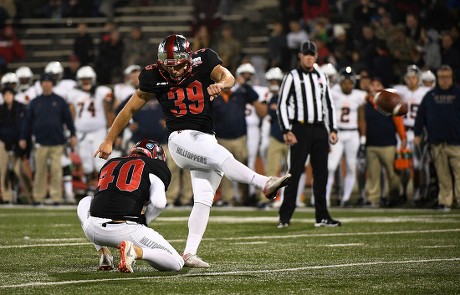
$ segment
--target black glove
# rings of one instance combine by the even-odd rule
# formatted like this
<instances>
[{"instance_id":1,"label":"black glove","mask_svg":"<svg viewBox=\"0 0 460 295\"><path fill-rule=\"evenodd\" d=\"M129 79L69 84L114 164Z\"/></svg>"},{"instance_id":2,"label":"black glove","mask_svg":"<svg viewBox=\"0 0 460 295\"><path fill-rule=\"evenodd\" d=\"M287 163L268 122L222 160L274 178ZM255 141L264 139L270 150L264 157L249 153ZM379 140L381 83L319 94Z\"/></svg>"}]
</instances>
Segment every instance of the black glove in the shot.
<instances>
[{"instance_id":1,"label":"black glove","mask_svg":"<svg viewBox=\"0 0 460 295\"><path fill-rule=\"evenodd\" d=\"M359 159L365 159L366 157L366 146L364 144L360 144L357 155L358 160Z\"/></svg>"}]
</instances>

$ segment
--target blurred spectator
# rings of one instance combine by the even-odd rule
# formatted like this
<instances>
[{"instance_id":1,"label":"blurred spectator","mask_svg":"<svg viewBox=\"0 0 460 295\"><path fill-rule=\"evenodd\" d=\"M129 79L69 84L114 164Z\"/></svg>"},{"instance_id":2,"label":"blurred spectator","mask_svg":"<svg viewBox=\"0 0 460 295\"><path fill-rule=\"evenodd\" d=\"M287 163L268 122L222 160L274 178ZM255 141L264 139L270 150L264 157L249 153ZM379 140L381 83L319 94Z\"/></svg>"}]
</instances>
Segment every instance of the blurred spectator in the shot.
<instances>
[{"instance_id":1,"label":"blurred spectator","mask_svg":"<svg viewBox=\"0 0 460 295\"><path fill-rule=\"evenodd\" d=\"M364 25L361 30L361 34L355 41L355 48L359 51L361 58L365 65L368 65L368 67L372 64L373 60L377 53L376 49L377 47L378 40L374 32L373 28L369 25Z\"/></svg>"},{"instance_id":2,"label":"blurred spectator","mask_svg":"<svg viewBox=\"0 0 460 295\"><path fill-rule=\"evenodd\" d=\"M280 67L283 71L287 71L289 69L289 53L287 45L287 39L282 22L277 21L272 24L272 29L269 37L268 44L268 51L269 67Z\"/></svg>"},{"instance_id":3,"label":"blurred spectator","mask_svg":"<svg viewBox=\"0 0 460 295\"><path fill-rule=\"evenodd\" d=\"M139 65L143 67L150 64L154 63L152 46L149 44L148 40L144 35L141 30L141 28L136 26L131 28L130 36L124 40L123 59L123 68L133 64Z\"/></svg>"},{"instance_id":4,"label":"blurred spectator","mask_svg":"<svg viewBox=\"0 0 460 295\"><path fill-rule=\"evenodd\" d=\"M32 100L27 109L20 137L19 145L21 149L26 149L28 145L27 140L34 134L36 147L34 160L35 166L35 171L33 189L33 197L35 206L43 203L47 194L48 184L48 176L50 176L50 183L49 187L51 199L54 204L59 204L63 201L62 176L61 158L63 153L65 140L64 127L64 123L66 125L71 134L71 143L73 148L76 144L75 129L68 105L63 98L53 93L53 77L49 74L43 74L41 78L42 95ZM48 160L50 164L50 169L51 173L48 173Z\"/></svg>"},{"instance_id":5,"label":"blurred spectator","mask_svg":"<svg viewBox=\"0 0 460 295\"><path fill-rule=\"evenodd\" d=\"M409 38L413 40L416 44L420 44L421 42L421 31L422 31L421 27L419 23L419 19L417 15L413 13L410 13L406 15L405 22L405 35Z\"/></svg>"},{"instance_id":6,"label":"blurred spectator","mask_svg":"<svg viewBox=\"0 0 460 295\"><path fill-rule=\"evenodd\" d=\"M15 19L16 17L16 12L17 10L15 1L11 0L0 0L0 28L2 28L5 23L6 20L11 19Z\"/></svg>"},{"instance_id":7,"label":"blurred spectator","mask_svg":"<svg viewBox=\"0 0 460 295\"><path fill-rule=\"evenodd\" d=\"M45 4L42 9L42 13L43 17L56 20L62 19L64 15L65 11L65 6L63 1L61 0L50 0Z\"/></svg>"},{"instance_id":8,"label":"blurred spectator","mask_svg":"<svg viewBox=\"0 0 460 295\"><path fill-rule=\"evenodd\" d=\"M207 26L203 24L199 26L194 35L192 46L192 51L196 51L203 48L212 48L212 37Z\"/></svg>"},{"instance_id":9,"label":"blurred spectator","mask_svg":"<svg viewBox=\"0 0 460 295\"><path fill-rule=\"evenodd\" d=\"M453 71L454 77L454 81L459 81L460 75L460 52L455 48L453 46L454 41L452 35L447 33L442 36L441 45L441 63L450 66Z\"/></svg>"},{"instance_id":10,"label":"blurred spectator","mask_svg":"<svg viewBox=\"0 0 460 295\"><path fill-rule=\"evenodd\" d=\"M81 65L84 66L94 61L94 48L93 39L88 33L88 26L84 23L80 23L77 27L77 35L73 42L73 52L80 60Z\"/></svg>"},{"instance_id":11,"label":"blurred spectator","mask_svg":"<svg viewBox=\"0 0 460 295\"><path fill-rule=\"evenodd\" d=\"M451 68L447 65L443 65L437 70L438 81L437 86L425 95L418 109L417 116L415 121L414 130L415 137L414 144L418 145L422 142L420 137L425 129L427 132L428 143L431 149L431 154L439 181L438 209L444 211L450 211L453 204L453 199L455 194L457 201L457 205L460 206L460 97L460 89L454 85L453 73Z\"/></svg>"},{"instance_id":12,"label":"blurred spectator","mask_svg":"<svg viewBox=\"0 0 460 295\"><path fill-rule=\"evenodd\" d=\"M352 15L352 19L354 23L355 33L354 31L354 36L358 36L361 34L362 26L371 24L370 23L372 18L376 12L376 8L374 3L369 0L360 0L360 2L354 9Z\"/></svg>"},{"instance_id":13,"label":"blurred spectator","mask_svg":"<svg viewBox=\"0 0 460 295\"><path fill-rule=\"evenodd\" d=\"M0 35L0 68L2 75L5 71L8 63L22 59L25 57L25 52L24 48L19 39L17 39L14 29L11 25L6 25L3 29Z\"/></svg>"},{"instance_id":14,"label":"blurred spectator","mask_svg":"<svg viewBox=\"0 0 460 295\"><path fill-rule=\"evenodd\" d=\"M218 44L216 50L219 54L222 60L222 66L226 67L230 72L234 73L238 64L240 58L241 52L241 45L240 41L236 39L233 35L233 30L230 25L226 25L222 27L221 33L221 37Z\"/></svg>"},{"instance_id":15,"label":"blurred spectator","mask_svg":"<svg viewBox=\"0 0 460 295\"><path fill-rule=\"evenodd\" d=\"M307 32L302 27L299 20L294 19L289 21L289 27L290 31L287 34L287 44L289 51L290 55L289 60L289 69L296 68L298 63L298 56L300 45L304 42L309 41L309 36Z\"/></svg>"},{"instance_id":16,"label":"blurred spectator","mask_svg":"<svg viewBox=\"0 0 460 295\"><path fill-rule=\"evenodd\" d=\"M30 193L32 188L30 180L25 172L25 169L23 160L24 152L19 147L19 136L22 122L24 118L25 106L14 99L15 91L11 88L5 88L1 90L5 102L0 107L0 192L2 198L1 203L11 203L14 201L13 196L13 186L9 168L11 167L19 181L19 183L24 190L23 193L26 197L30 197Z\"/></svg>"},{"instance_id":17,"label":"blurred spectator","mask_svg":"<svg viewBox=\"0 0 460 295\"><path fill-rule=\"evenodd\" d=\"M320 17L327 17L329 14L329 0L316 1L306 0L301 0L301 7L302 15L304 23L308 25L309 24L313 21Z\"/></svg>"},{"instance_id":18,"label":"blurred spectator","mask_svg":"<svg viewBox=\"0 0 460 295\"><path fill-rule=\"evenodd\" d=\"M205 1L197 0L193 0L193 9L194 7L193 16L193 20L191 25L192 29L192 36L196 33L201 25L205 25L209 28L217 29L221 24L222 21L219 9L221 9L225 14L225 10L229 11L227 9L225 6L226 3L221 3L224 5L219 8L221 0L211 0Z\"/></svg>"},{"instance_id":19,"label":"blurred spectator","mask_svg":"<svg viewBox=\"0 0 460 295\"><path fill-rule=\"evenodd\" d=\"M396 28L392 21L392 15L389 13L384 13L382 17L380 23L374 23L378 25L377 26L375 33L378 39L386 41L388 45L395 32Z\"/></svg>"},{"instance_id":20,"label":"blurred spectator","mask_svg":"<svg viewBox=\"0 0 460 295\"><path fill-rule=\"evenodd\" d=\"M322 65L327 63L331 63L336 64L335 59L331 52L329 50L324 41L318 36L313 37L313 42L315 42L317 49L317 59L316 63L321 66Z\"/></svg>"},{"instance_id":21,"label":"blurred spectator","mask_svg":"<svg viewBox=\"0 0 460 295\"><path fill-rule=\"evenodd\" d=\"M395 76L393 72L393 63L394 65L393 59L390 54L388 47L385 41L382 40L377 43L376 49L377 55L373 59L371 65L371 73L373 77L378 77L384 86L384 87L388 87L393 84L394 80L395 80Z\"/></svg>"},{"instance_id":22,"label":"blurred spectator","mask_svg":"<svg viewBox=\"0 0 460 295\"><path fill-rule=\"evenodd\" d=\"M351 64L352 62L353 44L352 40L348 36L346 29L341 25L334 25L333 30L333 37L331 41L327 45L334 57L336 61L336 67L341 68L345 67ZM353 69L357 69L355 66Z\"/></svg>"},{"instance_id":23,"label":"blurred spectator","mask_svg":"<svg viewBox=\"0 0 460 295\"><path fill-rule=\"evenodd\" d=\"M386 175L390 187L389 204L393 205L399 202L399 178L394 169L394 164L397 140L395 135L398 133L404 147L406 142L406 135L402 119L401 117L387 117L376 110L373 98L376 92L384 88L384 86L379 79L373 79L371 83L371 95L364 108L366 127L366 153L367 169L366 192L368 204L372 207L379 207L381 194L380 184L381 180L381 168L385 167Z\"/></svg>"},{"instance_id":24,"label":"blurred spectator","mask_svg":"<svg viewBox=\"0 0 460 295\"><path fill-rule=\"evenodd\" d=\"M109 40L105 41L103 39L99 45L99 54L96 59L95 66L96 71L98 80L98 83L104 85L118 82L114 78L121 70L123 52L124 48L124 44L121 38L119 31L115 29L110 33Z\"/></svg>"},{"instance_id":25,"label":"blurred spectator","mask_svg":"<svg viewBox=\"0 0 460 295\"><path fill-rule=\"evenodd\" d=\"M76 74L81 65L81 63L79 57L76 55L73 54L69 56L69 58L68 67L65 67L64 70L63 79L77 80Z\"/></svg>"},{"instance_id":26,"label":"blurred spectator","mask_svg":"<svg viewBox=\"0 0 460 295\"><path fill-rule=\"evenodd\" d=\"M421 34L421 43L423 47L423 52L424 66L433 69L438 69L441 64L441 55L439 41L438 43L440 37L438 32L434 29L422 29Z\"/></svg>"},{"instance_id":27,"label":"blurred spectator","mask_svg":"<svg viewBox=\"0 0 460 295\"><path fill-rule=\"evenodd\" d=\"M88 17L92 16L93 9L93 2L95 1L89 0L67 0L65 4L64 18L65 17L73 17L77 18L82 17Z\"/></svg>"},{"instance_id":28,"label":"blurred spectator","mask_svg":"<svg viewBox=\"0 0 460 295\"><path fill-rule=\"evenodd\" d=\"M402 77L406 70L407 65L416 63L412 59L414 51L416 50L416 45L414 41L410 38L406 37L404 33L404 28L402 25L393 26L392 35L387 38L387 45L390 44L392 45L388 47L389 49L394 61L394 65L393 69L395 77Z\"/></svg>"}]
</instances>

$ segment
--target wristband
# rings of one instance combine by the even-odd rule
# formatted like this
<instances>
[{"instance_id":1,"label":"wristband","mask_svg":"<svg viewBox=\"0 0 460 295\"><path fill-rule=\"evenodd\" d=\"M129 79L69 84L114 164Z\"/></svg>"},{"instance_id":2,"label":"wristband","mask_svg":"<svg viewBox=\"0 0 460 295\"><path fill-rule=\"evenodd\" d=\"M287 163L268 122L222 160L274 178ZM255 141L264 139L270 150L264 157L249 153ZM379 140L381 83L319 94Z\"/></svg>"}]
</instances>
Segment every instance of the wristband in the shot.
<instances>
[{"instance_id":1,"label":"wristband","mask_svg":"<svg viewBox=\"0 0 460 295\"><path fill-rule=\"evenodd\" d=\"M360 135L360 144L365 145L366 143L366 136L362 135L361 137Z\"/></svg>"}]
</instances>

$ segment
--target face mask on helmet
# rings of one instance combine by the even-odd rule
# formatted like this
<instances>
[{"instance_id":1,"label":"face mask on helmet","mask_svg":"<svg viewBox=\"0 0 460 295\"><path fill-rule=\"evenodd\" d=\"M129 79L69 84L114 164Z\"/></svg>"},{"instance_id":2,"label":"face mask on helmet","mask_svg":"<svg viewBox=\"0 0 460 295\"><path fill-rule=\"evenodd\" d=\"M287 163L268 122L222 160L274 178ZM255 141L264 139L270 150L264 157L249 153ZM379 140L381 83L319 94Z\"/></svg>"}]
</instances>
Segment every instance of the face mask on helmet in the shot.
<instances>
[{"instance_id":1,"label":"face mask on helmet","mask_svg":"<svg viewBox=\"0 0 460 295\"><path fill-rule=\"evenodd\" d=\"M351 92L351 91L354 87L356 83L356 79L355 74L352 69L351 67L347 67L341 70L340 71L339 78L339 82L342 88L342 91L344 91L347 93ZM352 81L350 85L346 85L343 83L341 82L345 81L346 80Z\"/></svg>"},{"instance_id":2,"label":"face mask on helmet","mask_svg":"<svg viewBox=\"0 0 460 295\"><path fill-rule=\"evenodd\" d=\"M15 90L13 91L17 91L18 90L19 80L16 75L15 73L11 72L4 74L2 78L1 79L0 83L3 89L4 88L11 88Z\"/></svg>"},{"instance_id":3,"label":"face mask on helmet","mask_svg":"<svg viewBox=\"0 0 460 295\"><path fill-rule=\"evenodd\" d=\"M45 68L44 72L52 75L56 83L60 81L62 79L64 70L63 67L60 62L54 61L50 62L49 62Z\"/></svg>"},{"instance_id":4,"label":"face mask on helmet","mask_svg":"<svg viewBox=\"0 0 460 295\"><path fill-rule=\"evenodd\" d=\"M15 73L16 75L19 80L19 90L23 91L28 89L32 84L33 73L29 67L21 67L17 69Z\"/></svg>"},{"instance_id":5,"label":"face mask on helmet","mask_svg":"<svg viewBox=\"0 0 460 295\"><path fill-rule=\"evenodd\" d=\"M165 161L166 159L166 155L162 147L156 142L152 140L150 140L144 139L135 144L130 150L130 156L132 156L136 154L142 154L150 158Z\"/></svg>"},{"instance_id":6,"label":"face mask on helmet","mask_svg":"<svg viewBox=\"0 0 460 295\"><path fill-rule=\"evenodd\" d=\"M161 75L167 80L179 83L188 77L192 70L190 45L184 36L180 35L170 35L163 40L159 45L157 63L159 67Z\"/></svg>"},{"instance_id":7,"label":"face mask on helmet","mask_svg":"<svg viewBox=\"0 0 460 295\"><path fill-rule=\"evenodd\" d=\"M85 91L90 91L92 87L96 84L96 74L94 70L89 66L82 66L77 72L76 77L80 88Z\"/></svg>"}]
</instances>

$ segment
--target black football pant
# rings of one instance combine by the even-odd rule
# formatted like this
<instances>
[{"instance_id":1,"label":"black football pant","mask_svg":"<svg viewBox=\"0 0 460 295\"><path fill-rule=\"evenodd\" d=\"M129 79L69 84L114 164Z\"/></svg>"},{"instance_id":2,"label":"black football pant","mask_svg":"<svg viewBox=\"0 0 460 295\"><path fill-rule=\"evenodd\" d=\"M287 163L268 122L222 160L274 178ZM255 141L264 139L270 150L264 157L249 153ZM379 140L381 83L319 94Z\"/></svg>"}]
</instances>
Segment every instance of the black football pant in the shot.
<instances>
[{"instance_id":1,"label":"black football pant","mask_svg":"<svg viewBox=\"0 0 460 295\"><path fill-rule=\"evenodd\" d=\"M326 187L328 175L329 136L324 124L293 124L292 131L296 137L298 142L290 147L290 172L292 177L284 192L284 199L279 211L280 222L285 223L289 222L296 208L296 199L299 180L301 175L305 170L305 161L310 154L310 163L312 167L313 175L313 192L315 200L315 216L317 222L330 218L326 202Z\"/></svg>"}]
</instances>

